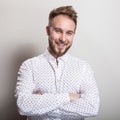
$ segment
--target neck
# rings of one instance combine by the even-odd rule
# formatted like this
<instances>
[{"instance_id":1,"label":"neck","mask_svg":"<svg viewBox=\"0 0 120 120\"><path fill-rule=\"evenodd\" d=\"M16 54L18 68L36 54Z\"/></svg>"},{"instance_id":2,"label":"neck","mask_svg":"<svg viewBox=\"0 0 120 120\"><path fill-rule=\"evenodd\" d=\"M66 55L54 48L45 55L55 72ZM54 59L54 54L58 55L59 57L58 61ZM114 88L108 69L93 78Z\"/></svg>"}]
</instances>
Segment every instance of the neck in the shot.
<instances>
[{"instance_id":1,"label":"neck","mask_svg":"<svg viewBox=\"0 0 120 120\"><path fill-rule=\"evenodd\" d=\"M51 54L52 56L56 58L56 61L59 56L55 55L49 47L48 50Z\"/></svg>"},{"instance_id":2,"label":"neck","mask_svg":"<svg viewBox=\"0 0 120 120\"><path fill-rule=\"evenodd\" d=\"M56 63L58 67L58 60L56 59L60 56L56 56L50 49L49 47L48 50L51 54L56 60Z\"/></svg>"}]
</instances>

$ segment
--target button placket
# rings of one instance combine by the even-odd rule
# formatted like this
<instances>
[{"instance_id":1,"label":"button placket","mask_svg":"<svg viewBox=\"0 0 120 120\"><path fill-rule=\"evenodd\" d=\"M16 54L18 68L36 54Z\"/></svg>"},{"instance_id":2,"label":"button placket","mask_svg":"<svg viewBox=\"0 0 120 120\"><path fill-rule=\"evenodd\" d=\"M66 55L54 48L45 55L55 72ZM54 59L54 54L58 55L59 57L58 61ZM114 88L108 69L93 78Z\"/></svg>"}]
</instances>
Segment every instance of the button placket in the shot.
<instances>
[{"instance_id":1,"label":"button placket","mask_svg":"<svg viewBox=\"0 0 120 120\"><path fill-rule=\"evenodd\" d=\"M60 92L60 71L59 66L57 66L55 67L56 79L57 91L58 92Z\"/></svg>"}]
</instances>

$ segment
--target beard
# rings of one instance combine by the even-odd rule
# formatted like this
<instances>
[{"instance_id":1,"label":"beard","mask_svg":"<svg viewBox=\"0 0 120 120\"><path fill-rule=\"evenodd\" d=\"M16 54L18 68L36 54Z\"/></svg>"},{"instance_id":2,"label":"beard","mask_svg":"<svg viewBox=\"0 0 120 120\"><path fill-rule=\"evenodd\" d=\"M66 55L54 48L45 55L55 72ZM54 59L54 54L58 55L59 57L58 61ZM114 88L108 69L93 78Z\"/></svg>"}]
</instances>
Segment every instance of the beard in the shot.
<instances>
[{"instance_id":1,"label":"beard","mask_svg":"<svg viewBox=\"0 0 120 120\"><path fill-rule=\"evenodd\" d=\"M50 52L53 56L57 58L58 57L62 56L63 55L68 51L71 46L71 43L68 47L67 45L68 44L61 41L59 42L54 42L54 43L49 40L49 48ZM65 46L63 48L59 48L56 46L61 44Z\"/></svg>"}]
</instances>

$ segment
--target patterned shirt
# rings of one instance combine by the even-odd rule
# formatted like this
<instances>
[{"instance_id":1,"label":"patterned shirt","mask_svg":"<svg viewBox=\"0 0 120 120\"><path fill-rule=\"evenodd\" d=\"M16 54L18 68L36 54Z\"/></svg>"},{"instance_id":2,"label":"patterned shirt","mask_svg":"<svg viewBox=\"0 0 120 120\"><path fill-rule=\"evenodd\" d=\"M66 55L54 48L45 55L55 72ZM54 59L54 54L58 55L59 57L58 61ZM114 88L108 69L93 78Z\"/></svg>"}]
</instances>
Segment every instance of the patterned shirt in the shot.
<instances>
[{"instance_id":1,"label":"patterned shirt","mask_svg":"<svg viewBox=\"0 0 120 120\"><path fill-rule=\"evenodd\" d=\"M45 53L35 57L29 59L23 62L23 63L20 67L18 74L18 78L16 86L16 91L17 103L18 109L20 114L28 116L28 120L84 120L85 117L93 116L97 115L99 107L99 97L98 90L94 76L93 72L88 64L84 61L76 58L67 53L56 60L47 50ZM71 102L70 100L69 93L78 93L82 96L80 98L76 100ZM38 94L34 94L37 93L41 93L42 95Z\"/></svg>"}]
</instances>

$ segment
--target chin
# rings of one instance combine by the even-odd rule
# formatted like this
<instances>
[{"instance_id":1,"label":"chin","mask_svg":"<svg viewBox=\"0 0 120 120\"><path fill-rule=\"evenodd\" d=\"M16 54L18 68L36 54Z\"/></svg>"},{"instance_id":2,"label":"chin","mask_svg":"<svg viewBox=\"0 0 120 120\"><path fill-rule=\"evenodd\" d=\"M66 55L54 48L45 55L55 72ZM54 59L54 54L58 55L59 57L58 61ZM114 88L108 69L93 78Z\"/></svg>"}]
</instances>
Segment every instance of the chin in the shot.
<instances>
[{"instance_id":1,"label":"chin","mask_svg":"<svg viewBox=\"0 0 120 120\"><path fill-rule=\"evenodd\" d=\"M67 51L62 51L64 52L60 52L59 51L58 56L60 56L64 55Z\"/></svg>"}]
</instances>

